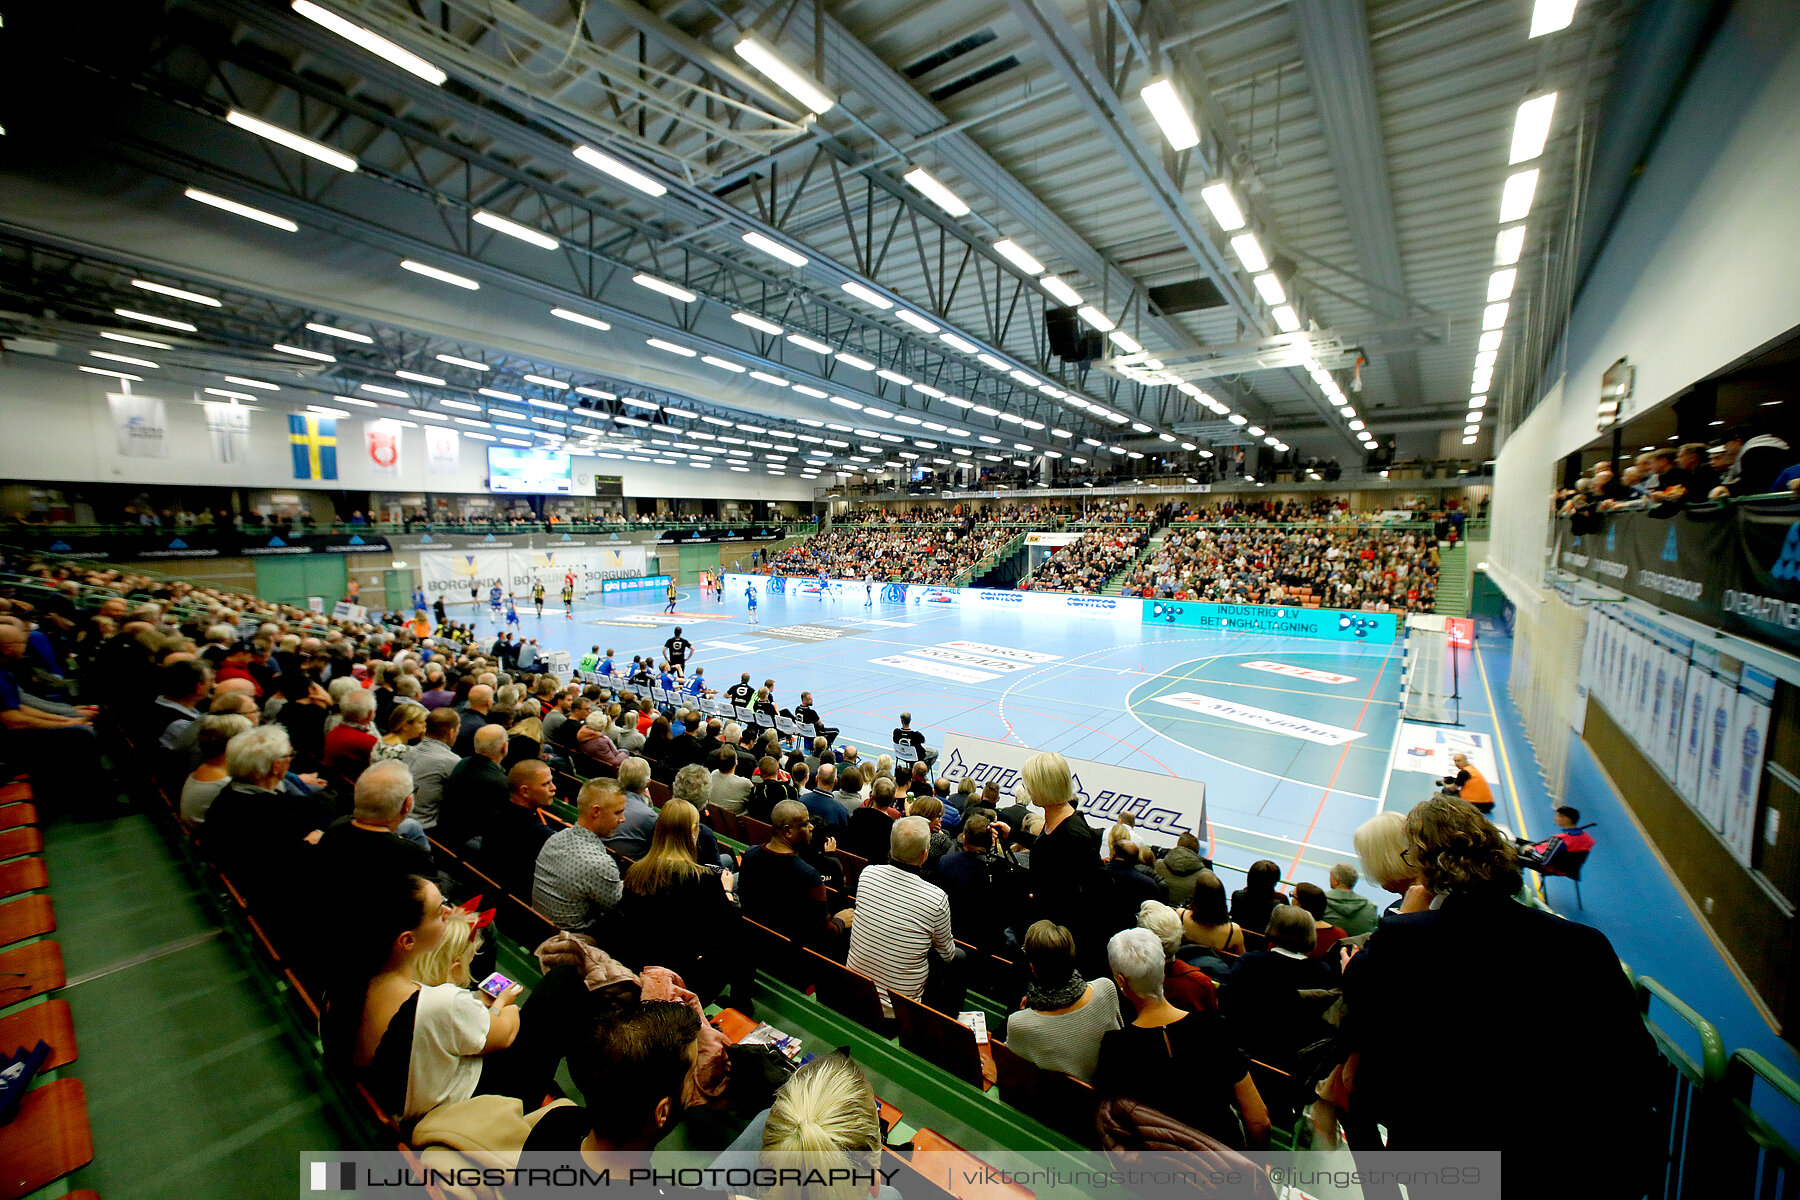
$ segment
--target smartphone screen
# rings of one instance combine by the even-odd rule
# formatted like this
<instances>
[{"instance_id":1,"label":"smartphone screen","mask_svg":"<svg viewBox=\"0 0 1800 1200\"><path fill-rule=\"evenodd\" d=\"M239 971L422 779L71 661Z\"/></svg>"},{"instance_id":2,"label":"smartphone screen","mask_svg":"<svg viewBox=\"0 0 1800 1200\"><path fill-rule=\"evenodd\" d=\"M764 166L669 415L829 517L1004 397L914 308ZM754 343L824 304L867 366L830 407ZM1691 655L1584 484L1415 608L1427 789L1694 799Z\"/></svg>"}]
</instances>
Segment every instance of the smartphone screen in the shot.
<instances>
[{"instance_id":1,"label":"smartphone screen","mask_svg":"<svg viewBox=\"0 0 1800 1200\"><path fill-rule=\"evenodd\" d=\"M496 971L478 984L478 988L496 998L500 996L502 992L513 986L513 981Z\"/></svg>"}]
</instances>

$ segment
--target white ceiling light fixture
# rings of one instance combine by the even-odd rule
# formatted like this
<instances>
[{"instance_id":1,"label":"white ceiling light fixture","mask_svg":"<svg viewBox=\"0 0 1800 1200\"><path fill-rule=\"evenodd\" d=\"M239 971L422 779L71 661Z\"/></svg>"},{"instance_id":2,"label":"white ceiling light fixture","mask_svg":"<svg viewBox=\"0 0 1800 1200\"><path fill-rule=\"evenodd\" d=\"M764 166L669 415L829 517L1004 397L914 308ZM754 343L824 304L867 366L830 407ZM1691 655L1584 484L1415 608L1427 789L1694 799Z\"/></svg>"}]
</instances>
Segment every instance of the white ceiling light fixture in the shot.
<instances>
[{"instance_id":1,"label":"white ceiling light fixture","mask_svg":"<svg viewBox=\"0 0 1800 1200\"><path fill-rule=\"evenodd\" d=\"M445 398L439 402L445 407L462 411L481 412L484 410L481 405L459 400Z\"/></svg>"},{"instance_id":2,"label":"white ceiling light fixture","mask_svg":"<svg viewBox=\"0 0 1800 1200\"><path fill-rule=\"evenodd\" d=\"M565 390L571 387L569 383L544 376L527 373L521 376L524 381L530 383L555 390Z\"/></svg>"},{"instance_id":3,"label":"white ceiling light fixture","mask_svg":"<svg viewBox=\"0 0 1800 1200\"><path fill-rule=\"evenodd\" d=\"M1498 267L1511 266L1519 261L1527 229L1526 225L1520 224L1503 229L1497 235L1494 260L1494 265Z\"/></svg>"},{"instance_id":4,"label":"white ceiling light fixture","mask_svg":"<svg viewBox=\"0 0 1800 1200\"><path fill-rule=\"evenodd\" d=\"M288 232L297 232L299 227L294 221L190 186L184 192L185 197L208 206Z\"/></svg>"},{"instance_id":5,"label":"white ceiling light fixture","mask_svg":"<svg viewBox=\"0 0 1800 1200\"><path fill-rule=\"evenodd\" d=\"M1490 370L1495 366L1497 359L1497 352L1489 351L1478 353L1475 360L1475 368L1479 370L1485 368Z\"/></svg>"},{"instance_id":6,"label":"white ceiling light fixture","mask_svg":"<svg viewBox=\"0 0 1800 1200\"><path fill-rule=\"evenodd\" d=\"M569 406L558 402L534 398L528 398L527 403L532 406L555 411L566 412L570 411Z\"/></svg>"},{"instance_id":7,"label":"white ceiling light fixture","mask_svg":"<svg viewBox=\"0 0 1800 1200\"><path fill-rule=\"evenodd\" d=\"M281 390L278 385L266 382L233 375L222 376L226 382L232 383L242 386L246 386L268 391L277 391Z\"/></svg>"},{"instance_id":8,"label":"white ceiling light fixture","mask_svg":"<svg viewBox=\"0 0 1800 1200\"><path fill-rule=\"evenodd\" d=\"M1135 338L1121 330L1116 329L1108 332L1107 336L1112 342L1127 354L1141 354L1144 348Z\"/></svg>"},{"instance_id":9,"label":"white ceiling light fixture","mask_svg":"<svg viewBox=\"0 0 1800 1200\"><path fill-rule=\"evenodd\" d=\"M104 339L121 343L135 345L147 348L168 350L173 348L171 344L139 337L111 332L102 331L99 336Z\"/></svg>"},{"instance_id":10,"label":"white ceiling light fixture","mask_svg":"<svg viewBox=\"0 0 1800 1200\"><path fill-rule=\"evenodd\" d=\"M826 399L830 394L824 390L809 385L796 383L792 385L792 390L797 393L819 399Z\"/></svg>"},{"instance_id":11,"label":"white ceiling light fixture","mask_svg":"<svg viewBox=\"0 0 1800 1200\"><path fill-rule=\"evenodd\" d=\"M132 279L131 286L144 290L212 308L222 308L222 302L210 296L142 279Z\"/></svg>"},{"instance_id":12,"label":"white ceiling light fixture","mask_svg":"<svg viewBox=\"0 0 1800 1200\"><path fill-rule=\"evenodd\" d=\"M653 197L659 197L667 193L667 187L643 172L608 154L587 145L579 145L572 150L574 156L605 174L637 190Z\"/></svg>"},{"instance_id":13,"label":"white ceiling light fixture","mask_svg":"<svg viewBox=\"0 0 1800 1200\"><path fill-rule=\"evenodd\" d=\"M1488 396L1484 394L1471 396L1468 403L1471 410L1479 410L1485 407L1488 400Z\"/></svg>"},{"instance_id":14,"label":"white ceiling light fixture","mask_svg":"<svg viewBox=\"0 0 1800 1200\"><path fill-rule=\"evenodd\" d=\"M608 400L617 399L616 394L604 390L585 387L579 387L572 389L578 394L597 399Z\"/></svg>"},{"instance_id":15,"label":"white ceiling light fixture","mask_svg":"<svg viewBox=\"0 0 1800 1200\"><path fill-rule=\"evenodd\" d=\"M1154 80L1144 86L1139 93L1172 149L1179 151L1198 145L1200 136L1186 101L1172 79L1166 76Z\"/></svg>"},{"instance_id":16,"label":"white ceiling light fixture","mask_svg":"<svg viewBox=\"0 0 1800 1200\"><path fill-rule=\"evenodd\" d=\"M202 388L205 394L214 395L247 402L253 402L258 398L250 394L217 388Z\"/></svg>"},{"instance_id":17,"label":"white ceiling light fixture","mask_svg":"<svg viewBox=\"0 0 1800 1200\"><path fill-rule=\"evenodd\" d=\"M293 0L292 8L295 12L398 67L435 85L442 86L448 75L437 66L363 26L357 25L309 0Z\"/></svg>"},{"instance_id":18,"label":"white ceiling light fixture","mask_svg":"<svg viewBox=\"0 0 1800 1200\"><path fill-rule=\"evenodd\" d=\"M1060 277L1053 275L1047 275L1037 281L1047 292L1066 306L1073 307L1080 306L1083 302L1082 296Z\"/></svg>"},{"instance_id":19,"label":"white ceiling light fixture","mask_svg":"<svg viewBox=\"0 0 1800 1200\"><path fill-rule=\"evenodd\" d=\"M1084 305L1077 309L1078 315L1090 326L1100 332L1105 333L1110 332L1116 328L1116 323L1096 308L1090 305Z\"/></svg>"},{"instance_id":20,"label":"white ceiling light fixture","mask_svg":"<svg viewBox=\"0 0 1800 1200\"><path fill-rule=\"evenodd\" d=\"M283 344L275 344L271 347L278 352L315 361L326 362L337 362L336 358L332 355L306 348Z\"/></svg>"},{"instance_id":21,"label":"white ceiling light fixture","mask_svg":"<svg viewBox=\"0 0 1800 1200\"><path fill-rule=\"evenodd\" d=\"M749 375L753 378L776 387L790 387L790 381L780 376L759 370L750 370Z\"/></svg>"},{"instance_id":22,"label":"white ceiling light fixture","mask_svg":"<svg viewBox=\"0 0 1800 1200\"><path fill-rule=\"evenodd\" d=\"M379 402L367 400L355 397L340 395L335 395L331 398L336 402L348 404L359 407L375 408L380 406Z\"/></svg>"},{"instance_id":23,"label":"white ceiling light fixture","mask_svg":"<svg viewBox=\"0 0 1800 1200\"><path fill-rule=\"evenodd\" d=\"M1506 268L1493 273L1488 283L1486 300L1490 303L1509 299L1515 285L1517 274L1517 268Z\"/></svg>"},{"instance_id":24,"label":"white ceiling light fixture","mask_svg":"<svg viewBox=\"0 0 1800 1200\"><path fill-rule=\"evenodd\" d=\"M349 411L322 405L310 404L306 406L306 411L318 414L339 417L347 417L351 415Z\"/></svg>"},{"instance_id":25,"label":"white ceiling light fixture","mask_svg":"<svg viewBox=\"0 0 1800 1200\"><path fill-rule=\"evenodd\" d=\"M1486 305L1483 313L1482 328L1485 331L1499 330L1505 325L1509 311L1509 302L1499 302Z\"/></svg>"},{"instance_id":26,"label":"white ceiling light fixture","mask_svg":"<svg viewBox=\"0 0 1800 1200\"><path fill-rule=\"evenodd\" d=\"M104 360L113 361L148 369L160 369L160 364L153 361L126 355L103 351L89 351L90 356Z\"/></svg>"},{"instance_id":27,"label":"white ceiling light fixture","mask_svg":"<svg viewBox=\"0 0 1800 1200\"><path fill-rule=\"evenodd\" d=\"M1131 427L1134 432L1143 433L1148 433L1152 432L1152 427L1147 424L1140 422L1132 422Z\"/></svg>"},{"instance_id":28,"label":"white ceiling light fixture","mask_svg":"<svg viewBox=\"0 0 1800 1200\"><path fill-rule=\"evenodd\" d=\"M612 328L611 324L603 320L558 307L551 310L552 315L561 319L586 326L601 331L608 331Z\"/></svg>"},{"instance_id":29,"label":"white ceiling light fixture","mask_svg":"<svg viewBox=\"0 0 1800 1200\"><path fill-rule=\"evenodd\" d=\"M361 344L374 344L375 339L368 335L316 322L307 322L304 327L313 332Z\"/></svg>"},{"instance_id":30,"label":"white ceiling light fixture","mask_svg":"<svg viewBox=\"0 0 1800 1200\"><path fill-rule=\"evenodd\" d=\"M1550 130L1558 93L1551 92L1524 101L1517 110L1510 152L1509 163L1513 165L1535 159L1543 152Z\"/></svg>"},{"instance_id":31,"label":"white ceiling light fixture","mask_svg":"<svg viewBox=\"0 0 1800 1200\"><path fill-rule=\"evenodd\" d=\"M1470 409L1465 416L1465 421L1472 424L1478 424L1482 419L1484 414L1481 410L1475 409Z\"/></svg>"},{"instance_id":32,"label":"white ceiling light fixture","mask_svg":"<svg viewBox=\"0 0 1800 1200\"><path fill-rule=\"evenodd\" d=\"M1043 264L1014 240L1008 238L999 240L993 243L994 249L1026 273L1035 277L1044 274L1046 269Z\"/></svg>"},{"instance_id":33,"label":"white ceiling light fixture","mask_svg":"<svg viewBox=\"0 0 1800 1200\"><path fill-rule=\"evenodd\" d=\"M1228 420L1233 424L1241 427L1247 424L1247 418L1240 414L1229 414Z\"/></svg>"},{"instance_id":34,"label":"white ceiling light fixture","mask_svg":"<svg viewBox=\"0 0 1800 1200\"><path fill-rule=\"evenodd\" d=\"M1269 266L1268 260L1259 240L1254 233L1247 232L1233 237L1230 244L1245 268L1254 274L1267 271Z\"/></svg>"},{"instance_id":35,"label":"white ceiling light fixture","mask_svg":"<svg viewBox=\"0 0 1800 1200\"><path fill-rule=\"evenodd\" d=\"M703 355L701 361L709 365L734 373L745 373L747 368L731 361L712 355Z\"/></svg>"},{"instance_id":36,"label":"white ceiling light fixture","mask_svg":"<svg viewBox=\"0 0 1800 1200\"><path fill-rule=\"evenodd\" d=\"M915 167L903 175L906 182L952 216L959 217L969 215L971 207L952 191L922 168Z\"/></svg>"},{"instance_id":37,"label":"white ceiling light fixture","mask_svg":"<svg viewBox=\"0 0 1800 1200\"><path fill-rule=\"evenodd\" d=\"M684 303L690 303L698 299L697 294L678 285L646 273L640 272L633 275L632 281L642 287L661 293Z\"/></svg>"},{"instance_id":38,"label":"white ceiling light fixture","mask_svg":"<svg viewBox=\"0 0 1800 1200\"><path fill-rule=\"evenodd\" d=\"M668 406L664 406L662 411L668 416L686 419L692 419L696 418L697 414L691 411Z\"/></svg>"},{"instance_id":39,"label":"white ceiling light fixture","mask_svg":"<svg viewBox=\"0 0 1800 1200\"><path fill-rule=\"evenodd\" d=\"M477 281L451 272L412 260L408 259L401 262L401 267L410 272L467 290L479 290L480 285Z\"/></svg>"},{"instance_id":40,"label":"white ceiling light fixture","mask_svg":"<svg viewBox=\"0 0 1800 1200\"><path fill-rule=\"evenodd\" d=\"M786 338L789 342L802 348L824 356L831 356L834 352L831 346L802 334L796 333L788 333Z\"/></svg>"},{"instance_id":41,"label":"white ceiling light fixture","mask_svg":"<svg viewBox=\"0 0 1800 1200\"><path fill-rule=\"evenodd\" d=\"M947 332L939 333L940 340L954 349L966 354L975 354L979 352L976 345L957 335Z\"/></svg>"},{"instance_id":42,"label":"white ceiling light fixture","mask_svg":"<svg viewBox=\"0 0 1800 1200\"><path fill-rule=\"evenodd\" d=\"M1461 439L1461 444L1466 445L1474 444L1477 440L1477 436L1473 435L1465 436Z\"/></svg>"},{"instance_id":43,"label":"white ceiling light fixture","mask_svg":"<svg viewBox=\"0 0 1800 1200\"><path fill-rule=\"evenodd\" d=\"M374 394L388 396L401 399L409 398L406 390L379 385L365 383L358 386L361 390L370 392Z\"/></svg>"},{"instance_id":44,"label":"white ceiling light fixture","mask_svg":"<svg viewBox=\"0 0 1800 1200\"><path fill-rule=\"evenodd\" d=\"M883 367L876 372L879 377L902 387L911 386L913 382L911 378Z\"/></svg>"},{"instance_id":45,"label":"white ceiling light fixture","mask_svg":"<svg viewBox=\"0 0 1800 1200\"><path fill-rule=\"evenodd\" d=\"M562 245L557 239L530 227L486 210L476 210L471 218L475 223L542 249L557 250Z\"/></svg>"},{"instance_id":46,"label":"white ceiling light fixture","mask_svg":"<svg viewBox=\"0 0 1800 1200\"><path fill-rule=\"evenodd\" d=\"M732 51L811 111L820 115L827 113L836 105L836 101L815 81L789 64L766 42L754 35L747 35L734 44Z\"/></svg>"},{"instance_id":47,"label":"white ceiling light fixture","mask_svg":"<svg viewBox=\"0 0 1800 1200\"><path fill-rule=\"evenodd\" d=\"M731 313L731 319L736 322L772 336L780 336L784 331L783 327L758 315L746 312L739 311Z\"/></svg>"},{"instance_id":48,"label":"white ceiling light fixture","mask_svg":"<svg viewBox=\"0 0 1800 1200\"><path fill-rule=\"evenodd\" d=\"M112 311L117 315L129 319L191 333L198 332L197 326L188 322L158 316L124 308L116 308Z\"/></svg>"},{"instance_id":49,"label":"white ceiling light fixture","mask_svg":"<svg viewBox=\"0 0 1800 1200\"><path fill-rule=\"evenodd\" d=\"M646 340L646 344L654 348L683 357L696 357L698 352L690 348L659 338L651 338Z\"/></svg>"},{"instance_id":50,"label":"white ceiling light fixture","mask_svg":"<svg viewBox=\"0 0 1800 1200\"><path fill-rule=\"evenodd\" d=\"M840 284L842 290L872 306L885 311L894 308L894 303L865 285L855 281L847 281Z\"/></svg>"},{"instance_id":51,"label":"white ceiling light fixture","mask_svg":"<svg viewBox=\"0 0 1800 1200\"><path fill-rule=\"evenodd\" d=\"M1482 333L1478 345L1478 349L1483 352L1492 351L1497 351L1503 339L1503 331L1497 329Z\"/></svg>"},{"instance_id":52,"label":"white ceiling light fixture","mask_svg":"<svg viewBox=\"0 0 1800 1200\"><path fill-rule=\"evenodd\" d=\"M856 369L867 371L873 370L876 365L872 362L847 352L837 352L834 356L836 360Z\"/></svg>"},{"instance_id":53,"label":"white ceiling light fixture","mask_svg":"<svg viewBox=\"0 0 1800 1200\"><path fill-rule=\"evenodd\" d=\"M1502 224L1509 224L1523 220L1529 215L1540 173L1539 169L1533 168L1508 177L1505 181L1498 220Z\"/></svg>"},{"instance_id":54,"label":"white ceiling light fixture","mask_svg":"<svg viewBox=\"0 0 1800 1200\"><path fill-rule=\"evenodd\" d=\"M1299 332L1301 323L1293 307L1287 304L1283 304L1272 308L1271 313L1282 332L1289 333Z\"/></svg>"},{"instance_id":55,"label":"white ceiling light fixture","mask_svg":"<svg viewBox=\"0 0 1800 1200\"><path fill-rule=\"evenodd\" d=\"M1286 294L1278 277L1272 272L1255 276L1253 282L1258 292L1267 304L1272 306L1285 304L1287 300Z\"/></svg>"},{"instance_id":56,"label":"white ceiling light fixture","mask_svg":"<svg viewBox=\"0 0 1800 1200\"><path fill-rule=\"evenodd\" d=\"M486 388L478 388L477 393L492 398L517 403L522 402L522 396L518 394L496 389Z\"/></svg>"},{"instance_id":57,"label":"white ceiling light fixture","mask_svg":"<svg viewBox=\"0 0 1800 1200\"><path fill-rule=\"evenodd\" d=\"M743 242L797 269L809 265L809 259L779 242L757 231L750 231L741 235Z\"/></svg>"},{"instance_id":58,"label":"white ceiling light fixture","mask_svg":"<svg viewBox=\"0 0 1800 1200\"><path fill-rule=\"evenodd\" d=\"M234 109L227 112L225 119L227 123L349 173L358 171L358 161L353 157L293 132Z\"/></svg>"},{"instance_id":59,"label":"white ceiling light fixture","mask_svg":"<svg viewBox=\"0 0 1800 1200\"><path fill-rule=\"evenodd\" d=\"M85 365L78 365L78 371L109 377L128 382L143 382L143 377L115 370Z\"/></svg>"},{"instance_id":60,"label":"white ceiling light fixture","mask_svg":"<svg viewBox=\"0 0 1800 1200\"><path fill-rule=\"evenodd\" d=\"M1535 0L1528 39L1532 39L1567 28L1572 23L1578 0Z\"/></svg>"},{"instance_id":61,"label":"white ceiling light fixture","mask_svg":"<svg viewBox=\"0 0 1800 1200\"><path fill-rule=\"evenodd\" d=\"M1228 183L1221 181L1203 187L1201 197L1222 229L1229 232L1243 228L1247 222Z\"/></svg>"},{"instance_id":62,"label":"white ceiling light fixture","mask_svg":"<svg viewBox=\"0 0 1800 1200\"><path fill-rule=\"evenodd\" d=\"M939 326L927 320L923 316L906 309L902 308L896 310L894 315L902 321L927 334L934 334L939 332Z\"/></svg>"},{"instance_id":63,"label":"white ceiling light fixture","mask_svg":"<svg viewBox=\"0 0 1800 1200\"><path fill-rule=\"evenodd\" d=\"M649 411L660 411L663 407L656 402L641 398L628 396L618 398L623 405Z\"/></svg>"}]
</instances>

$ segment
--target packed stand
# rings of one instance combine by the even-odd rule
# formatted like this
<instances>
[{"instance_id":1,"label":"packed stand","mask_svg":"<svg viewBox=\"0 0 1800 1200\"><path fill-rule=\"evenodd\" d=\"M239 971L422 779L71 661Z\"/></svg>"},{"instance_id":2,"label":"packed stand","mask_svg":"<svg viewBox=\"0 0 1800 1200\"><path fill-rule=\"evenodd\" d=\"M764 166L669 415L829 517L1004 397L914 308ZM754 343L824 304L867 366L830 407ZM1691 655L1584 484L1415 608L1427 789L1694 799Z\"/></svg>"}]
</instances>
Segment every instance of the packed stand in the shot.
<instances>
[{"instance_id":1,"label":"packed stand","mask_svg":"<svg viewBox=\"0 0 1800 1200\"><path fill-rule=\"evenodd\" d=\"M1075 542L1055 550L1032 574L1017 584L1018 590L1088 594L1098 594L1113 575L1132 561L1148 543L1148 534L1141 531L1130 535L1102 532L1085 533Z\"/></svg>"},{"instance_id":2,"label":"packed stand","mask_svg":"<svg viewBox=\"0 0 1800 1200\"><path fill-rule=\"evenodd\" d=\"M1016 529L988 524L979 525L965 518L956 528L946 529L933 526L875 526L835 527L774 554L762 568L763 573L787 576L895 580L913 583L949 585L1016 536Z\"/></svg>"},{"instance_id":3,"label":"packed stand","mask_svg":"<svg viewBox=\"0 0 1800 1200\"><path fill-rule=\"evenodd\" d=\"M1435 536L1365 527L1352 530L1225 527L1215 529L1203 527L1170 532L1152 558L1139 564L1123 581L1125 596L1247 604L1303 603L1310 598L1324 608L1416 612L1432 612L1439 566Z\"/></svg>"}]
</instances>

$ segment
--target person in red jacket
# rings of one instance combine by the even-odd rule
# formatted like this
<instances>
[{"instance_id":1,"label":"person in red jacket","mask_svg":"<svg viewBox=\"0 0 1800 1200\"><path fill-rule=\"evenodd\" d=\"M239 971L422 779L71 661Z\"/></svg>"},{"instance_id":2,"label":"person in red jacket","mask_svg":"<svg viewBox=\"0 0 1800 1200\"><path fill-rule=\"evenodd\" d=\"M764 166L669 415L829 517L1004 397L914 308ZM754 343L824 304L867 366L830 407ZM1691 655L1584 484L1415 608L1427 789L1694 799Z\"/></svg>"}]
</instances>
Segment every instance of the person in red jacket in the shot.
<instances>
[{"instance_id":1,"label":"person in red jacket","mask_svg":"<svg viewBox=\"0 0 1800 1200\"><path fill-rule=\"evenodd\" d=\"M1578 828L1580 812L1571 806L1559 806L1555 811L1555 821L1560 830L1551 839L1532 845L1527 845L1520 839L1519 864L1528 867L1538 867L1544 865L1550 857L1554 842L1562 842L1561 852L1585 852L1591 850L1596 840L1584 830Z\"/></svg>"},{"instance_id":2,"label":"person in red jacket","mask_svg":"<svg viewBox=\"0 0 1800 1200\"><path fill-rule=\"evenodd\" d=\"M351 781L357 779L369 764L371 751L378 740L371 726L376 706L376 699L372 692L356 689L347 693L340 705L341 721L327 732L324 738L322 760L327 769Z\"/></svg>"},{"instance_id":3,"label":"person in red jacket","mask_svg":"<svg viewBox=\"0 0 1800 1200\"><path fill-rule=\"evenodd\" d=\"M253 645L249 641L241 640L232 644L226 653L215 675L215 685L229 679L243 679L250 682L259 702L263 697L263 689L249 669L255 653Z\"/></svg>"}]
</instances>

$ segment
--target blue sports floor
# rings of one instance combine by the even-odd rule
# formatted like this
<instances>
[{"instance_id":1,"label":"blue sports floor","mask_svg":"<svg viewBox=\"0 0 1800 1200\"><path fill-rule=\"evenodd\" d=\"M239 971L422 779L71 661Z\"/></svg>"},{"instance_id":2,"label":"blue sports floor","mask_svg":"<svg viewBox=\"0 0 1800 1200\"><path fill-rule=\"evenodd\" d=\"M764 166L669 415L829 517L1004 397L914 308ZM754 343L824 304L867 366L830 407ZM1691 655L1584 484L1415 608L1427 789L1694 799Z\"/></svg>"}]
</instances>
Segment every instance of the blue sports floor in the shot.
<instances>
[{"instance_id":1,"label":"blue sports floor","mask_svg":"<svg viewBox=\"0 0 1800 1200\"><path fill-rule=\"evenodd\" d=\"M1331 863L1354 861L1354 828L1385 806L1403 811L1434 790L1431 776L1391 769L1400 721L1400 647L1186 630L1024 614L866 602L860 591L768 596L751 625L742 595L724 599L687 589L673 617L662 614L663 601L577 604L572 621L552 602L540 622L528 605L520 610L525 635L578 658L596 643L621 655L656 654L676 623L698 647L690 666L703 667L710 686L721 690L747 671L755 684L774 678L778 703L790 707L808 689L822 715L867 754L883 753L902 709L935 747L949 730L1206 782L1213 841L1210 850L1229 887L1252 861L1277 861L1286 879L1326 884ZM1578 738L1572 752L1569 801L1599 825L1578 908L1568 880L1549 881L1547 902L1561 914L1602 929L1634 970L1664 983L1718 1026L1728 1048L1752 1048L1799 1076L1800 1056L1773 1031ZM1461 728L1496 738L1496 819L1525 836L1547 836L1553 810L1518 717L1505 693L1512 648L1502 629L1483 619L1475 651L1461 658ZM1253 707L1326 727L1329 740L1312 740L1220 719L1176 702L1193 696ZM1360 889L1383 907L1391 898L1365 880ZM477 627L490 637L499 629L484 608ZM1007 648L1013 656L983 654L981 647Z\"/></svg>"}]
</instances>

